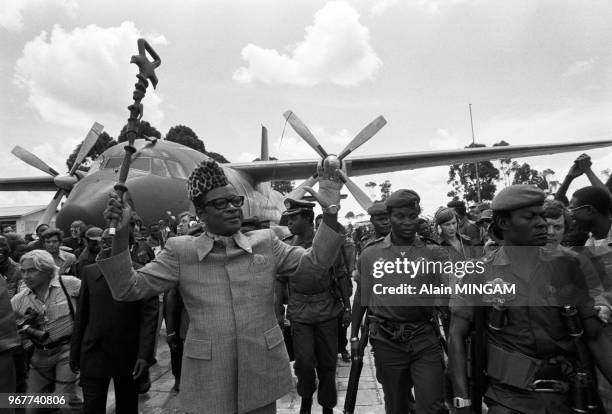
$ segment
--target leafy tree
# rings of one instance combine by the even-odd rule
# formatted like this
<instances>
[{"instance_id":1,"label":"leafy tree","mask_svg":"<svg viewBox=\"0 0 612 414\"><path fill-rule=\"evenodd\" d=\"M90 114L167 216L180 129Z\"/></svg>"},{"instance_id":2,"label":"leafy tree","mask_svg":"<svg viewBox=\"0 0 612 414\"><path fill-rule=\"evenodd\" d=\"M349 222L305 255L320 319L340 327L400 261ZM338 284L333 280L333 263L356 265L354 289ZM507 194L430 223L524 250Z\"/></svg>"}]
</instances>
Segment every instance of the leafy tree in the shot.
<instances>
[{"instance_id":1,"label":"leafy tree","mask_svg":"<svg viewBox=\"0 0 612 414\"><path fill-rule=\"evenodd\" d=\"M375 196L375 189L377 185L375 182L371 181L367 183L366 182L365 186L369 191L372 198L376 197Z\"/></svg>"},{"instance_id":2,"label":"leafy tree","mask_svg":"<svg viewBox=\"0 0 612 414\"><path fill-rule=\"evenodd\" d=\"M453 189L446 194L456 200L463 198L467 201L478 201L478 193L476 179L476 170L475 163L466 163L462 164L453 164L449 170L449 178L447 182L452 185ZM499 178L499 170L489 161L480 161L477 163L480 186L480 192L481 200L492 200L497 187L495 183ZM482 147L486 145L474 143L464 148Z\"/></svg>"},{"instance_id":3,"label":"leafy tree","mask_svg":"<svg viewBox=\"0 0 612 414\"><path fill-rule=\"evenodd\" d=\"M229 163L230 161L228 160L222 155L218 153L214 152L205 152L205 154L211 158L219 163Z\"/></svg>"},{"instance_id":4,"label":"leafy tree","mask_svg":"<svg viewBox=\"0 0 612 414\"><path fill-rule=\"evenodd\" d=\"M539 174L537 170L531 168L531 167L528 163L524 163L520 165L515 161L513 164L514 176L512 184L524 184L532 182Z\"/></svg>"},{"instance_id":5,"label":"leafy tree","mask_svg":"<svg viewBox=\"0 0 612 414\"><path fill-rule=\"evenodd\" d=\"M136 139L140 139L150 137L154 137L161 140L161 133L153 126L149 122L145 121L141 121L136 135ZM117 141L120 143L128 141L127 134L127 123L122 129L118 137Z\"/></svg>"},{"instance_id":6,"label":"leafy tree","mask_svg":"<svg viewBox=\"0 0 612 414\"><path fill-rule=\"evenodd\" d=\"M284 195L289 194L294 188L294 181L284 180L273 180L271 184L272 188L277 191ZM254 162L262 161L260 157L259 157L255 159L252 161ZM275 157L268 157L272 160L279 160Z\"/></svg>"},{"instance_id":7,"label":"leafy tree","mask_svg":"<svg viewBox=\"0 0 612 414\"><path fill-rule=\"evenodd\" d=\"M528 163L524 163L521 165L515 162L513 163L514 175L513 184L534 184L544 190L548 190L549 188L546 176L554 175L554 171L550 169L547 169L541 172L532 168Z\"/></svg>"},{"instance_id":8,"label":"leafy tree","mask_svg":"<svg viewBox=\"0 0 612 414\"><path fill-rule=\"evenodd\" d=\"M383 183L379 184L381 195L381 201L383 201L387 200L391 193L391 183L389 180L385 180Z\"/></svg>"},{"instance_id":9,"label":"leafy tree","mask_svg":"<svg viewBox=\"0 0 612 414\"><path fill-rule=\"evenodd\" d=\"M503 182L505 186L509 186L511 181L510 180L510 175L512 172L511 168L512 164L512 160L509 158L499 159L498 161L500 165L499 168L500 175L502 176ZM507 146L510 144L502 139L500 142L493 144L493 147L502 146Z\"/></svg>"},{"instance_id":10,"label":"leafy tree","mask_svg":"<svg viewBox=\"0 0 612 414\"><path fill-rule=\"evenodd\" d=\"M84 160L85 165L89 164L97 158L101 154L107 149L118 143L105 131L103 131L98 138L96 143L89 152ZM69 170L71 169L82 146L82 142L80 142L66 160L66 164ZM86 167L87 169L90 167Z\"/></svg>"},{"instance_id":11,"label":"leafy tree","mask_svg":"<svg viewBox=\"0 0 612 414\"><path fill-rule=\"evenodd\" d=\"M178 143L189 147L198 151L206 154L206 151L204 143L190 127L183 125L178 125L171 127L165 137L166 140Z\"/></svg>"}]
</instances>

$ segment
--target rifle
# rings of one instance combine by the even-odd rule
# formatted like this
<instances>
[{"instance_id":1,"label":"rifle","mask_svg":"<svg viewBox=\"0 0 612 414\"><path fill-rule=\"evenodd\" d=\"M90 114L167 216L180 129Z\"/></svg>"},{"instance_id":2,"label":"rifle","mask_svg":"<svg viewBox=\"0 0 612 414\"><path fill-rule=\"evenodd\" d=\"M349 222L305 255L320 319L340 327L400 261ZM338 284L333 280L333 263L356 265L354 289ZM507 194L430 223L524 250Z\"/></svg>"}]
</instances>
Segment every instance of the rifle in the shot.
<instances>
[{"instance_id":1,"label":"rifle","mask_svg":"<svg viewBox=\"0 0 612 414\"><path fill-rule=\"evenodd\" d=\"M363 360L364 352L368 342L369 336L369 323L370 323L368 315L366 310L364 323L361 328L362 334L358 344L358 350L355 354L351 356L351 365L344 406L344 414L354 414L360 376L363 366Z\"/></svg>"},{"instance_id":2,"label":"rifle","mask_svg":"<svg viewBox=\"0 0 612 414\"><path fill-rule=\"evenodd\" d=\"M472 409L475 414L481 414L482 410L482 401L487 385L487 378L485 373L487 357L486 316L487 316L486 307L477 305L474 309L474 328L466 344L467 367L470 397L472 401Z\"/></svg>"}]
</instances>

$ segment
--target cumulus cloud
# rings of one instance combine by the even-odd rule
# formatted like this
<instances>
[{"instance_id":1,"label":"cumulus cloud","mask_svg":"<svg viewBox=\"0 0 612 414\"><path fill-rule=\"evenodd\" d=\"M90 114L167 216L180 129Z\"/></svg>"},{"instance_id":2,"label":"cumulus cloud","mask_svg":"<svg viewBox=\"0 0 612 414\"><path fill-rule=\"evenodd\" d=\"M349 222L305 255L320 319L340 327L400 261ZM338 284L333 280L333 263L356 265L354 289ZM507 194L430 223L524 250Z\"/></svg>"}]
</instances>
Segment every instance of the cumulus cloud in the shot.
<instances>
[{"instance_id":1,"label":"cumulus cloud","mask_svg":"<svg viewBox=\"0 0 612 414\"><path fill-rule=\"evenodd\" d=\"M382 62L375 53L370 43L369 29L359 22L359 13L346 2L338 0L329 2L315 14L313 25L306 27L304 40L288 47L289 54L280 53L274 49L267 49L250 43L243 48L241 53L242 59L248 62L248 67L241 67L233 73L233 78L236 82L246 84L257 82L269 84L288 84L302 86L312 86L325 82L343 86L351 86L373 79L382 66Z\"/></svg>"},{"instance_id":2,"label":"cumulus cloud","mask_svg":"<svg viewBox=\"0 0 612 414\"><path fill-rule=\"evenodd\" d=\"M35 11L39 13L47 13L51 10L59 10L64 12L71 17L74 17L79 6L77 0L4 0L0 2L0 26L10 32L15 32L21 30L24 26L24 15Z\"/></svg>"},{"instance_id":3,"label":"cumulus cloud","mask_svg":"<svg viewBox=\"0 0 612 414\"><path fill-rule=\"evenodd\" d=\"M370 14L373 16L377 16L381 15L399 4L415 8L428 14L434 15L439 13L443 10L458 4L464 3L469 0L404 0L401 2L398 0L372 0L370 8Z\"/></svg>"},{"instance_id":4,"label":"cumulus cloud","mask_svg":"<svg viewBox=\"0 0 612 414\"><path fill-rule=\"evenodd\" d=\"M568 76L573 76L585 74L593 69L597 59L593 58L588 60L582 60L574 62L566 71L564 75L570 77Z\"/></svg>"},{"instance_id":5,"label":"cumulus cloud","mask_svg":"<svg viewBox=\"0 0 612 414\"><path fill-rule=\"evenodd\" d=\"M61 125L87 128L96 120L108 128L119 129L126 121L128 113L125 108L132 100L131 95L136 78L137 67L128 63L131 56L136 53L136 40L140 37L149 37L138 30L132 22L125 22L117 27L104 28L92 25L67 32L59 26L54 26L51 33L43 32L25 45L22 56L18 60L15 67L14 82L28 93L28 105L36 110L45 121ZM156 126L164 116L160 109L161 98L150 86L143 101L144 107L144 118ZM151 44L166 44L164 36L155 34Z\"/></svg>"}]
</instances>

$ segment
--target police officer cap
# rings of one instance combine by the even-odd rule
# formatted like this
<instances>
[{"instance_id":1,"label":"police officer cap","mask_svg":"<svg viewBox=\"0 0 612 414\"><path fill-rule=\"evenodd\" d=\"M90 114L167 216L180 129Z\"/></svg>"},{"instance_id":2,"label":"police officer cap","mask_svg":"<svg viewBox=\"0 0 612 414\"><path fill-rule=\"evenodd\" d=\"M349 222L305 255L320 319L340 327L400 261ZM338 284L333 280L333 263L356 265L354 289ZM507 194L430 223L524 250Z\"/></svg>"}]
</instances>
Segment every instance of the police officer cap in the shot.
<instances>
[{"instance_id":1,"label":"police officer cap","mask_svg":"<svg viewBox=\"0 0 612 414\"><path fill-rule=\"evenodd\" d=\"M376 202L373 204L367 209L367 213L371 216L375 216L385 214L386 216L387 212L387 208L383 202Z\"/></svg>"},{"instance_id":2,"label":"police officer cap","mask_svg":"<svg viewBox=\"0 0 612 414\"><path fill-rule=\"evenodd\" d=\"M286 216L300 213L304 211L311 210L311 211L315 208L315 203L287 198L284 202L284 204L287 210L281 215Z\"/></svg>"},{"instance_id":3,"label":"police officer cap","mask_svg":"<svg viewBox=\"0 0 612 414\"><path fill-rule=\"evenodd\" d=\"M401 189L392 193L386 201L387 208L405 207L414 208L419 208L420 198L418 194L415 191L407 189Z\"/></svg>"},{"instance_id":4,"label":"police officer cap","mask_svg":"<svg viewBox=\"0 0 612 414\"><path fill-rule=\"evenodd\" d=\"M519 185L512 185L501 190L494 198L491 204L491 209L494 211L510 211L535 205L542 205L545 199L545 193L539 188L533 185L527 184L521 184Z\"/></svg>"}]
</instances>

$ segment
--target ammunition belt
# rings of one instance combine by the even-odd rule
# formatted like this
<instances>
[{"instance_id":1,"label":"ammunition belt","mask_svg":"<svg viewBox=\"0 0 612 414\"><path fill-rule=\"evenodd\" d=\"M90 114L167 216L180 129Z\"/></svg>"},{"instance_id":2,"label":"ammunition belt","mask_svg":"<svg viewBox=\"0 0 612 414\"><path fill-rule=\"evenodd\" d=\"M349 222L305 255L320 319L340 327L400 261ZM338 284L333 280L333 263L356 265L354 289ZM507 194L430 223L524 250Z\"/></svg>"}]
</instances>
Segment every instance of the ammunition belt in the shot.
<instances>
[{"instance_id":1,"label":"ammunition belt","mask_svg":"<svg viewBox=\"0 0 612 414\"><path fill-rule=\"evenodd\" d=\"M560 356L544 359L533 358L518 352L507 350L489 342L488 346L487 369L487 375L498 382L528 391L541 392L553 392L564 393L569 390L568 376L574 368L567 358Z\"/></svg>"}]
</instances>

